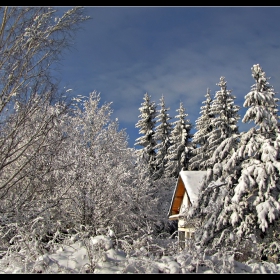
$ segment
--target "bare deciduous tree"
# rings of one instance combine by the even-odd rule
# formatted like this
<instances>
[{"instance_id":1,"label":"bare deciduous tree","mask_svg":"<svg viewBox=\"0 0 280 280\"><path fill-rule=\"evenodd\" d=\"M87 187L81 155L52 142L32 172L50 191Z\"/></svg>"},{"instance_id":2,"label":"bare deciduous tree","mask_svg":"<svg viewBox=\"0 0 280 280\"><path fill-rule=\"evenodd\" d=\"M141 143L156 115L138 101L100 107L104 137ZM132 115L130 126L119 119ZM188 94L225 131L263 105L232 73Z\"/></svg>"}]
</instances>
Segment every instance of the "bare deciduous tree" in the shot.
<instances>
[{"instance_id":1,"label":"bare deciduous tree","mask_svg":"<svg viewBox=\"0 0 280 280\"><path fill-rule=\"evenodd\" d=\"M62 131L58 129L58 124L67 110L66 103L60 98L59 83L55 76L55 66L61 57L63 50L71 45L72 36L79 27L88 17L83 15L83 8L75 7L64 12L60 17L53 7L0 7L0 66L0 201L1 225L11 222L18 222L31 220L42 212L58 202L51 199L49 195L53 186L51 181L54 176L54 168L62 168L51 164L64 138Z\"/></svg>"}]
</instances>

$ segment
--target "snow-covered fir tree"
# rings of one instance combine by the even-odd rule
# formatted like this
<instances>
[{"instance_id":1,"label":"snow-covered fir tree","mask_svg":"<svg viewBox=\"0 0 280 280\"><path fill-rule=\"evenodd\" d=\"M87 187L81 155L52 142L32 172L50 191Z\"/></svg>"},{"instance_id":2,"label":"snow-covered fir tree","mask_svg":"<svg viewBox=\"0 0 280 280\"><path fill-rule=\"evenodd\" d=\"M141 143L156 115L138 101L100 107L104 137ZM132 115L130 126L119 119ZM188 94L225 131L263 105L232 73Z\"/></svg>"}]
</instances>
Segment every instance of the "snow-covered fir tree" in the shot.
<instances>
[{"instance_id":1,"label":"snow-covered fir tree","mask_svg":"<svg viewBox=\"0 0 280 280\"><path fill-rule=\"evenodd\" d=\"M135 146L141 146L143 147L137 150L137 155L141 158L146 161L149 166L150 172L153 173L155 169L155 164L154 164L156 153L155 147L157 143L155 139L154 139L156 120L157 111L157 107L154 101L151 101L151 96L149 96L147 92L144 96L144 102L140 104L142 105L138 110L142 113L138 117L139 119L135 126L137 128L139 128L139 133L144 135L135 140Z\"/></svg>"},{"instance_id":2,"label":"snow-covered fir tree","mask_svg":"<svg viewBox=\"0 0 280 280\"><path fill-rule=\"evenodd\" d=\"M173 128L171 132L170 138L171 144L167 151L167 156L166 154L167 161L165 169L166 175L171 176L177 178L182 168L188 169L188 164L191 151L193 147L191 140L193 136L190 132L192 128L192 123L191 125L190 120L186 119L188 115L185 111L185 109L182 102L180 102L180 108L176 110L179 114L174 117L178 120L172 123Z\"/></svg>"},{"instance_id":3,"label":"snow-covered fir tree","mask_svg":"<svg viewBox=\"0 0 280 280\"><path fill-rule=\"evenodd\" d=\"M260 257L264 255L280 255L279 228L280 205L279 201L280 193L280 182L279 141L277 107L277 100L273 87L269 85L265 73L257 63L251 68L253 77L256 81L251 90L245 97L244 107L248 107L242 122L255 121L255 126L246 133L242 133L238 142L238 147L233 150L230 157L226 158L216 169L216 174L220 174L220 178L216 180L213 176L215 169L209 177L214 180L200 193L199 206L194 207L190 216L196 214L203 219L202 226L197 232L197 238L202 245L207 243L216 246L231 246L243 253L243 257ZM234 145L237 137L233 135L228 142ZM222 144L227 142L226 139Z\"/></svg>"},{"instance_id":4,"label":"snow-covered fir tree","mask_svg":"<svg viewBox=\"0 0 280 280\"><path fill-rule=\"evenodd\" d=\"M231 90L227 90L227 82L225 81L225 77L221 76L220 81L217 85L220 86L220 90L216 92L216 93L211 105L210 112L214 117L211 120L211 125L213 129L207 134L208 142L207 148L209 153L209 157L210 158L204 162L204 168L213 168L214 164L220 160L216 159L215 161L209 159L210 159L215 152L217 158L219 156L216 151L218 146L226 139L230 137L235 134L238 134L238 127L237 123L240 118L238 113L239 109L239 106L234 104L234 101L236 97L231 94Z\"/></svg>"},{"instance_id":5,"label":"snow-covered fir tree","mask_svg":"<svg viewBox=\"0 0 280 280\"><path fill-rule=\"evenodd\" d=\"M268 80L271 78L267 78L265 73L258 64L252 66L252 75L256 82L257 83L253 85L251 90L245 97L244 107L249 107L242 121L247 122L254 121L259 130L260 133L266 133L270 134L265 136L268 138L272 137L275 133L275 129L278 123L279 118L277 112L278 112L277 105L278 98L274 97L275 93L273 87L269 85Z\"/></svg>"},{"instance_id":6,"label":"snow-covered fir tree","mask_svg":"<svg viewBox=\"0 0 280 280\"><path fill-rule=\"evenodd\" d=\"M224 205L227 201L228 194L222 171L225 164L237 148L239 137L239 133L237 123L240 117L238 114L239 106L233 104L235 98L227 88L225 79L222 75L218 84L216 84L222 88L216 93L212 103L209 90L207 92L206 106L202 108L204 113L198 123L201 127L205 137L201 134L197 133L197 139L203 148L204 156L200 162L199 168L207 170L207 175L204 182L202 190L199 196L198 203L189 214L188 218L199 217L204 222L198 231L197 236L199 236L201 244L205 244L215 236L214 232L215 227L218 222L219 217L222 217ZM203 127L203 119L207 125ZM221 224L218 229L221 230Z\"/></svg>"},{"instance_id":7,"label":"snow-covered fir tree","mask_svg":"<svg viewBox=\"0 0 280 280\"><path fill-rule=\"evenodd\" d=\"M246 133L242 135L239 148L233 156L231 160L235 162L237 158L242 160L241 167L241 174L237 182L234 186L234 195L231 200L229 205L226 209L231 224L234 228L235 235L238 243L241 238L249 238L252 234L259 245L259 247L269 254L274 253L280 254L279 229L278 221L280 214L280 205L279 201L280 193L280 179L279 144L280 139L278 131L278 111L277 106L278 98L275 98L275 93L273 87L269 85L268 79L258 63L251 68L253 77L256 82L249 93L245 97L244 107L249 107L246 112L242 122L255 121L255 126Z\"/></svg>"},{"instance_id":8,"label":"snow-covered fir tree","mask_svg":"<svg viewBox=\"0 0 280 280\"><path fill-rule=\"evenodd\" d=\"M201 109L200 113L201 115L196 121L196 131L193 136L192 141L196 148L192 150L192 154L191 158L189 162L189 169L192 170L199 170L203 168L199 164L203 164L208 157L209 152L208 151L208 139L207 135L212 131L212 127L211 120L213 118L213 114L210 111L212 100L210 93L210 89L208 88L205 96L206 100L201 103L205 104L199 109Z\"/></svg>"},{"instance_id":9,"label":"snow-covered fir tree","mask_svg":"<svg viewBox=\"0 0 280 280\"><path fill-rule=\"evenodd\" d=\"M156 151L155 164L155 169L154 178L156 179L160 178L164 175L165 171L165 167L167 160L167 151L171 144L170 139L171 132L172 128L172 123L171 125L170 119L172 119L168 113L169 109L171 108L166 108L164 97L162 94L159 105L160 107L158 111L157 110L156 123L159 123L158 124L155 129L154 139L157 143L155 147Z\"/></svg>"}]
</instances>

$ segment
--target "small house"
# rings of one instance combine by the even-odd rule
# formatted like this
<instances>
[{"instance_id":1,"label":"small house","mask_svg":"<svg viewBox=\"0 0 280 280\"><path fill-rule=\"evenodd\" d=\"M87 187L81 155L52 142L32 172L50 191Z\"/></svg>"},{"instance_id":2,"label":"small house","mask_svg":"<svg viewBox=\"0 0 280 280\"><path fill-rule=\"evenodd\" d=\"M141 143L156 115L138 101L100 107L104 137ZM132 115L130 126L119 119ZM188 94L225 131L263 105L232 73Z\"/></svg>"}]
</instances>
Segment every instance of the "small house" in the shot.
<instances>
[{"instance_id":1,"label":"small house","mask_svg":"<svg viewBox=\"0 0 280 280\"><path fill-rule=\"evenodd\" d=\"M186 221L184 218L184 214L197 200L200 189L207 171L186 171L182 170L179 174L176 184L168 214L169 220L178 220L178 228L179 246L181 249L185 248L185 244L187 239L192 239L195 231L195 221Z\"/></svg>"}]
</instances>

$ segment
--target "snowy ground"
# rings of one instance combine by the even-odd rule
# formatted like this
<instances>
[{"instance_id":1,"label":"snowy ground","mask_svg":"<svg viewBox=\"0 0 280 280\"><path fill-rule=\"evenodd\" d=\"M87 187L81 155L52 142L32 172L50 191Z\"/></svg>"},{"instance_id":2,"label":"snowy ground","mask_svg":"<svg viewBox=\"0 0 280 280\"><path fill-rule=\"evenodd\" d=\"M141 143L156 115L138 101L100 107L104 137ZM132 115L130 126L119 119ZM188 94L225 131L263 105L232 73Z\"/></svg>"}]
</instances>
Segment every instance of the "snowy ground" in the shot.
<instances>
[{"instance_id":1,"label":"snowy ground","mask_svg":"<svg viewBox=\"0 0 280 280\"><path fill-rule=\"evenodd\" d=\"M280 264L266 263L257 263L245 264L237 262L230 258L222 260L215 257L210 257L206 258L202 261L194 261L194 258L186 253L179 253L175 256L163 256L153 259L146 257L135 257L126 255L123 251L114 249L112 241L109 237L102 235L89 238L87 243L80 241L73 241L72 244L64 245L60 245L57 249L55 253L42 255L34 261L27 264L22 264L20 260L13 259L13 261L4 258L0 260L0 272L11 274L33 273L56 274L67 273L65 274L80 273L111 274L125 274L129 273L136 274L151 274L164 273L168 274L189 273L249 273L280 273ZM231 267L231 269L226 269L226 267Z\"/></svg>"}]
</instances>

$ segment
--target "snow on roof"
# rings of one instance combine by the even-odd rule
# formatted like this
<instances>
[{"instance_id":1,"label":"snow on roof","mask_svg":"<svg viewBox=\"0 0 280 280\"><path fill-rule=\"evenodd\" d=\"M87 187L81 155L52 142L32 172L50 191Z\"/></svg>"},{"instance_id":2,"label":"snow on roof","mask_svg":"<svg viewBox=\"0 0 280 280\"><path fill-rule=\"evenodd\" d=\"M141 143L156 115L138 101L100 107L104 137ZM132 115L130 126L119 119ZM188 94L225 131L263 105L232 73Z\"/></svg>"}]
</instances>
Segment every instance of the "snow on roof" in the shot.
<instances>
[{"instance_id":1,"label":"snow on roof","mask_svg":"<svg viewBox=\"0 0 280 280\"><path fill-rule=\"evenodd\" d=\"M203 181L203 177L206 175L207 171L180 171L179 175L181 178L183 182L188 195L191 203L193 204L196 200L197 201L198 196L202 181Z\"/></svg>"},{"instance_id":2,"label":"snow on roof","mask_svg":"<svg viewBox=\"0 0 280 280\"><path fill-rule=\"evenodd\" d=\"M203 178L207 173L207 171L180 171L179 176L177 180L176 186L173 193L171 202L168 213L169 218L175 214L178 214L176 209L181 206L179 205L182 202L183 196L179 195L178 194L179 181L182 180L184 187L184 188L187 193L192 204L196 201L197 201L199 192Z\"/></svg>"}]
</instances>

